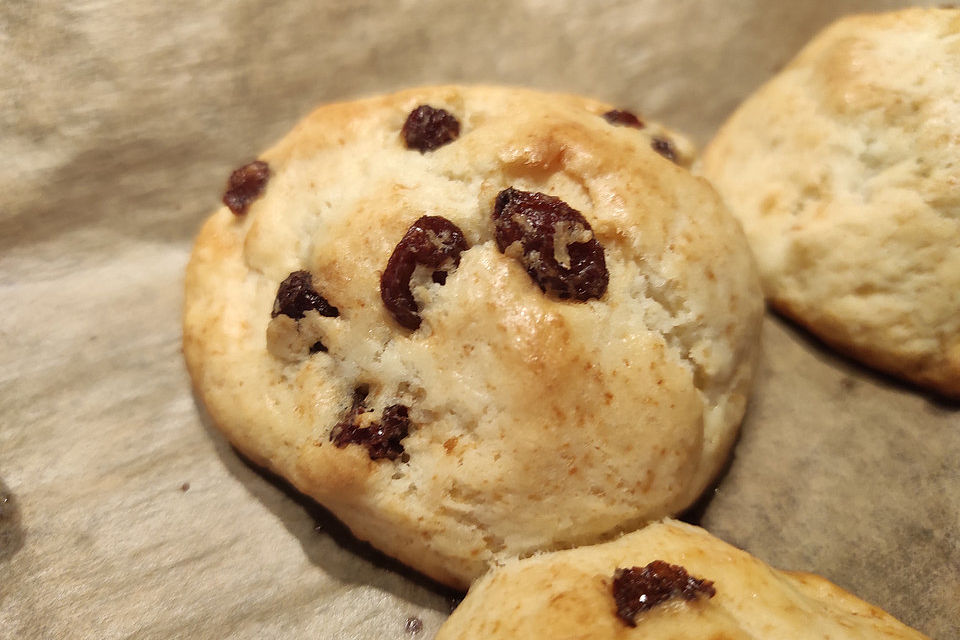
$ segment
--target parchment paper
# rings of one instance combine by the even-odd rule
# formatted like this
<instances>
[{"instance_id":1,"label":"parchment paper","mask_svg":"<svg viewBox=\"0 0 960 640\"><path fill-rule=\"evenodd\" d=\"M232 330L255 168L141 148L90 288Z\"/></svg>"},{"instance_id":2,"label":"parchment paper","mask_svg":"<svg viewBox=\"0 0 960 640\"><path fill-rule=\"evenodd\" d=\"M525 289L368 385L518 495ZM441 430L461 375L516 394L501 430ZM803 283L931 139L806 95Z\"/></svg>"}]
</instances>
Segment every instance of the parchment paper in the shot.
<instances>
[{"instance_id":1,"label":"parchment paper","mask_svg":"<svg viewBox=\"0 0 960 640\"><path fill-rule=\"evenodd\" d=\"M318 103L419 84L447 81L511 83L592 95L668 122L704 142L739 101L787 60L816 30L841 13L901 5L882 1L494 0L482 3L437 0L222 2L123 0L9 0L0 4L0 463L0 638L430 638L449 611L450 595L353 544L313 506L247 466L207 424L192 395L179 350L182 274L198 224L216 206L228 172L274 141ZM687 517L778 567L821 573L930 635L944 640L960 637L960 415L954 407L851 364L773 316L766 322L764 367L730 467L714 493ZM423 621L419 635L404 630L411 616Z\"/></svg>"}]
</instances>

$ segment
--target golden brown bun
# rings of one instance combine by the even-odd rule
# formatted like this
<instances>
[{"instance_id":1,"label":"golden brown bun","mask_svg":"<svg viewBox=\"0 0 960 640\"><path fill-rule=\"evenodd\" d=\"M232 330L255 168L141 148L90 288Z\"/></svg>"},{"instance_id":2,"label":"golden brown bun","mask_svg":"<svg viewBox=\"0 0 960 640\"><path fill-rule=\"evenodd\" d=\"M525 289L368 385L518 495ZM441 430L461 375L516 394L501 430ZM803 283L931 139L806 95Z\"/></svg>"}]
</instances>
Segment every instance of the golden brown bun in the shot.
<instances>
[{"instance_id":1,"label":"golden brown bun","mask_svg":"<svg viewBox=\"0 0 960 640\"><path fill-rule=\"evenodd\" d=\"M811 574L779 571L710 535L705 530L667 519L609 543L547 554L508 563L479 579L436 636L436 640L777 640L869 640L920 640L926 637L822 578ZM713 597L700 593L693 599L673 598L635 615L633 628L617 615L618 608L613 593L613 577L616 569L642 568L657 560L681 567L692 577L713 582Z\"/></svg>"},{"instance_id":2,"label":"golden brown bun","mask_svg":"<svg viewBox=\"0 0 960 640\"><path fill-rule=\"evenodd\" d=\"M222 207L202 227L187 272L183 347L194 384L216 424L243 454L279 473L342 519L358 537L440 581L463 589L493 563L513 556L601 541L689 506L716 474L726 457L743 414L757 351L763 298L743 233L706 182L650 149L653 136L671 136L681 162L689 160L688 143L650 122L644 129L611 125L601 116L610 106L576 97L490 87L437 87L320 108L262 157L272 172L264 192L241 217ZM552 194L581 212L604 248L610 283L601 298L579 302L544 294L513 256L498 251L491 217L497 193L510 187ZM415 332L398 325L380 299L380 277L395 247L410 225L424 214L444 216L461 228L469 247L442 286L425 277L414 289L423 323ZM401 441L409 460L372 459L361 445L333 446L330 433L349 411L354 390L366 384L371 419L396 403L409 406L410 434ZM421 103L444 108L460 120L460 138L426 154L406 148L399 133L409 112ZM308 270L319 293L340 311L337 318L309 312L299 321L271 314L279 283L296 270ZM308 353L318 339L328 351Z\"/></svg>"},{"instance_id":3,"label":"golden brown bun","mask_svg":"<svg viewBox=\"0 0 960 640\"><path fill-rule=\"evenodd\" d=\"M910 9L893 13L843 18L820 34L784 70L753 95L731 116L703 156L703 170L742 222L758 261L765 291L774 307L806 326L826 342L872 366L950 396L960 397L960 136L960 106L956 89L960 82L960 10Z\"/></svg>"}]
</instances>

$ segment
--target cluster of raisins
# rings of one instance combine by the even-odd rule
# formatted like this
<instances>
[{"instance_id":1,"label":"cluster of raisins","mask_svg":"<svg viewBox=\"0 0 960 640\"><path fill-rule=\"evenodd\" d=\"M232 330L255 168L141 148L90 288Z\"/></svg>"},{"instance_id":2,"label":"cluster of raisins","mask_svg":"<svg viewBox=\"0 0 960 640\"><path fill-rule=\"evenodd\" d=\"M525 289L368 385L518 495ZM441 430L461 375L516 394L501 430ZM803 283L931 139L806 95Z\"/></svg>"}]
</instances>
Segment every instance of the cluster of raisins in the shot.
<instances>
[{"instance_id":1,"label":"cluster of raisins","mask_svg":"<svg viewBox=\"0 0 960 640\"><path fill-rule=\"evenodd\" d=\"M611 110L603 114L604 119L611 124L618 126L623 126L641 129L645 127L644 122L631 112L623 110ZM651 139L651 148L658 153L672 162L677 163L677 152L673 143L665 137L656 136Z\"/></svg>"},{"instance_id":2,"label":"cluster of raisins","mask_svg":"<svg viewBox=\"0 0 960 640\"><path fill-rule=\"evenodd\" d=\"M691 576L683 567L670 564L660 560L655 560L644 567L618 568L614 574L612 589L617 608L617 614L628 626L635 627L637 615L672 599L679 598L691 601L699 597L712 598L716 592L712 582Z\"/></svg>"},{"instance_id":3,"label":"cluster of raisins","mask_svg":"<svg viewBox=\"0 0 960 640\"><path fill-rule=\"evenodd\" d=\"M560 199L546 194L518 190L510 187L497 194L492 217L498 250L515 256L542 291L557 298L583 301L603 297L609 280L604 251L583 215ZM380 280L381 300L397 324L415 331L423 322L409 284L418 265L432 270L432 281L444 285L449 271L459 266L461 253L469 247L460 227L442 216L423 216L410 226L391 254ZM404 454L401 440L409 434L408 407L398 404L385 408L380 421L361 428L357 420L366 410L367 387L361 385L355 392L352 406L330 435L337 448L357 443L366 447L372 459L396 459ZM460 136L460 124L456 117L445 110L421 104L409 114L400 132L406 146L423 154L452 142ZM307 311L315 310L324 317L339 317L339 310L315 289L309 271L293 271L279 286L271 316L285 315L300 321ZM262 194L271 173L268 164L258 159L232 172L222 201L237 215L245 214L250 204ZM632 112L612 109L601 116L612 125L642 129L646 125ZM666 138L653 138L652 149L676 162L676 149ZM628 588L616 586L634 580L631 568L615 579L615 590ZM310 347L310 353L327 352L326 346L319 340Z\"/></svg>"},{"instance_id":4,"label":"cluster of raisins","mask_svg":"<svg viewBox=\"0 0 960 640\"><path fill-rule=\"evenodd\" d=\"M580 213L559 199L545 194L525 192L510 188L498 194L492 216L499 250L503 252L516 242L520 248L520 260L534 281L543 291L562 299L585 300L602 297L607 287L609 277L602 247L593 235L590 225ZM444 285L449 268L458 266L461 252L468 247L461 230L454 224L441 216L424 216L414 223L396 246L381 277L381 298L393 318L402 326L414 330L420 326L421 318L410 288L410 281L417 265L433 268L433 280ZM411 111L401 131L407 147L425 152L448 143L459 135L459 123L453 115L442 109L422 105ZM609 122L641 128L644 124L634 115L625 111L611 111L603 115Z\"/></svg>"},{"instance_id":5,"label":"cluster of raisins","mask_svg":"<svg viewBox=\"0 0 960 640\"><path fill-rule=\"evenodd\" d=\"M432 151L457 139L460 134L460 124L456 117L442 108L435 108L428 105L420 105L411 112L402 127L401 133L407 147L424 153ZM252 202L262 195L271 174L268 164L260 160L256 160L237 169L231 173L222 201L236 215L244 215ZM610 110L601 116L611 124L641 129L645 127L645 123L629 110ZM671 141L662 137L655 137L650 144L654 150L672 161L677 161L676 149Z\"/></svg>"},{"instance_id":6,"label":"cluster of raisins","mask_svg":"<svg viewBox=\"0 0 960 640\"><path fill-rule=\"evenodd\" d=\"M331 432L330 440L339 448L352 444L364 446L372 460L386 459L393 460L406 456L401 440L409 434L409 409L405 405L395 404L384 408L380 421L361 428L359 418L369 410L364 404L369 391L365 385L355 388L352 406ZM291 273L279 286L270 317L285 315L295 320L301 320L308 311L315 310L323 317L339 317L339 310L328 302L314 287L311 273L302 270ZM310 353L326 352L327 348L320 340L310 346Z\"/></svg>"},{"instance_id":7,"label":"cluster of raisins","mask_svg":"<svg viewBox=\"0 0 960 640\"><path fill-rule=\"evenodd\" d=\"M352 443L366 447L371 460L385 459L394 460L405 457L404 448L401 441L409 434L409 408L399 403L387 407L383 410L380 421L364 427L359 426L359 417L370 410L364 404L369 391L367 386L360 386L355 389L351 408L331 431L330 440L340 449Z\"/></svg>"}]
</instances>

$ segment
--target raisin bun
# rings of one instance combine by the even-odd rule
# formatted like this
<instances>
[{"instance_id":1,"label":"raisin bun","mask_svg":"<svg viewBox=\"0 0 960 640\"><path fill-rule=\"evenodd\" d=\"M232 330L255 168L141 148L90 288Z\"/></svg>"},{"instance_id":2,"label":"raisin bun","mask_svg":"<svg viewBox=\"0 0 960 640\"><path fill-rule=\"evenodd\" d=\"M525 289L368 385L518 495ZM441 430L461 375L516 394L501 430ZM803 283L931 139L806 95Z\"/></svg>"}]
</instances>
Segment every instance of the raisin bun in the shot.
<instances>
[{"instance_id":1,"label":"raisin bun","mask_svg":"<svg viewBox=\"0 0 960 640\"><path fill-rule=\"evenodd\" d=\"M922 640L926 636L906 626L883 611L864 602L821 577L805 573L779 571L697 527L666 519L606 544L544 554L525 560L509 562L478 580L436 636L436 640L562 640L566 639L723 640L759 640L789 638L793 640Z\"/></svg>"},{"instance_id":2,"label":"raisin bun","mask_svg":"<svg viewBox=\"0 0 960 640\"><path fill-rule=\"evenodd\" d=\"M688 173L689 145L678 135L592 100L516 89L440 87L321 107L274 147L232 174L223 206L206 222L196 242L186 275L184 351L195 386L213 420L244 455L282 475L331 510L360 538L443 583L463 589L493 563L514 556L596 542L687 507L710 482L725 459L744 411L757 350L762 304L759 281L743 234L707 182Z\"/></svg>"},{"instance_id":3,"label":"raisin bun","mask_svg":"<svg viewBox=\"0 0 960 640\"><path fill-rule=\"evenodd\" d=\"M960 398L960 135L960 104L956 88L960 82L960 9L910 9L893 13L843 18L816 37L786 68L751 97L731 116L704 154L703 170L742 222L757 257L765 291L774 307L808 328L826 342L872 366L949 396Z\"/></svg>"}]
</instances>

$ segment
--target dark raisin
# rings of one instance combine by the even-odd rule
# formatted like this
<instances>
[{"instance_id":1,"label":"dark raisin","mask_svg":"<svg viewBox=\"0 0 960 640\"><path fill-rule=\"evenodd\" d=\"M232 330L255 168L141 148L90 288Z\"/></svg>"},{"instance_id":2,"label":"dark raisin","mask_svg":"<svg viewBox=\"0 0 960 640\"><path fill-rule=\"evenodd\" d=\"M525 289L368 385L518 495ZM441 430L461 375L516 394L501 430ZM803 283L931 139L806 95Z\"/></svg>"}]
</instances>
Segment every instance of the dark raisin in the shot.
<instances>
[{"instance_id":1,"label":"dark raisin","mask_svg":"<svg viewBox=\"0 0 960 640\"><path fill-rule=\"evenodd\" d=\"M459 137L460 129L459 121L448 111L431 107L427 105L420 105L410 113L402 128L402 133L406 146L411 149L416 149L423 153L436 149L455 140Z\"/></svg>"},{"instance_id":2,"label":"dark raisin","mask_svg":"<svg viewBox=\"0 0 960 640\"><path fill-rule=\"evenodd\" d=\"M518 257L535 283L544 291L563 299L572 298L579 301L602 297L607 288L609 277L605 262L604 249L594 236L590 225L581 214L558 198L541 193L524 192L511 187L498 193L493 214L496 241L500 251L505 253L515 243L519 243L522 255Z\"/></svg>"},{"instance_id":3,"label":"dark raisin","mask_svg":"<svg viewBox=\"0 0 960 640\"><path fill-rule=\"evenodd\" d=\"M366 427L359 427L359 416L369 411L364 404L368 391L368 387L362 386L355 389L351 408L332 430L330 439L339 449L351 444L357 444L366 447L371 460L384 459L395 460L405 454L401 441L409 434L408 406L397 404L385 407L379 422L375 422Z\"/></svg>"},{"instance_id":4,"label":"dark raisin","mask_svg":"<svg viewBox=\"0 0 960 640\"><path fill-rule=\"evenodd\" d=\"M310 354L314 354L320 352L327 352L328 350L326 346L320 341L316 341L309 349Z\"/></svg>"},{"instance_id":5,"label":"dark raisin","mask_svg":"<svg viewBox=\"0 0 960 640\"><path fill-rule=\"evenodd\" d=\"M682 598L689 601L702 596L712 598L716 592L712 581L691 577L683 567L656 560L643 567L621 568L615 570L613 584L613 594L617 608L617 615L629 626L636 627L636 615L674 598Z\"/></svg>"},{"instance_id":6,"label":"dark raisin","mask_svg":"<svg viewBox=\"0 0 960 640\"><path fill-rule=\"evenodd\" d=\"M672 162L677 163L677 155L675 146L669 139L661 137L654 137L651 142L652 149Z\"/></svg>"},{"instance_id":7,"label":"dark raisin","mask_svg":"<svg viewBox=\"0 0 960 640\"><path fill-rule=\"evenodd\" d=\"M305 313L310 310L316 310L321 315L327 317L338 317L340 312L313 288L312 277L308 271L301 270L292 273L280 284L271 315L272 318L282 314L297 320L303 318Z\"/></svg>"},{"instance_id":8,"label":"dark raisin","mask_svg":"<svg viewBox=\"0 0 960 640\"><path fill-rule=\"evenodd\" d=\"M270 170L267 163L257 160L241 167L232 172L229 178L227 189L222 199L223 203L236 215L242 215L246 212L251 202L258 198L262 193L270 176Z\"/></svg>"},{"instance_id":9,"label":"dark raisin","mask_svg":"<svg viewBox=\"0 0 960 640\"><path fill-rule=\"evenodd\" d=\"M640 129L644 128L644 123L636 115L631 112L623 110L612 110L603 114L603 117L611 124L618 126L625 126Z\"/></svg>"},{"instance_id":10,"label":"dark raisin","mask_svg":"<svg viewBox=\"0 0 960 640\"><path fill-rule=\"evenodd\" d=\"M439 284L445 284L448 270L459 265L460 255L468 246L461 230L455 224L440 216L422 216L410 227L395 248L381 277L381 297L386 308L400 325L413 330L417 329L421 323L419 311L410 288L410 280L418 264L433 269L432 279Z\"/></svg>"},{"instance_id":11,"label":"dark raisin","mask_svg":"<svg viewBox=\"0 0 960 640\"><path fill-rule=\"evenodd\" d=\"M409 617L406 622L405 627L405 632L411 635L416 635L420 633L423 629L423 625L422 620L416 617Z\"/></svg>"},{"instance_id":12,"label":"dark raisin","mask_svg":"<svg viewBox=\"0 0 960 640\"><path fill-rule=\"evenodd\" d=\"M393 460L404 455L404 448L401 442L409 433L409 410L406 405L396 404L385 408L382 414L380 422L376 425L370 425L374 433L367 437L365 444L368 449L371 459L387 458Z\"/></svg>"}]
</instances>

